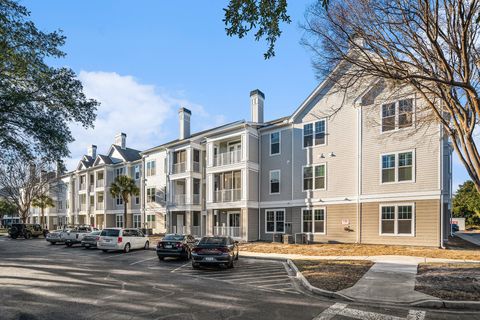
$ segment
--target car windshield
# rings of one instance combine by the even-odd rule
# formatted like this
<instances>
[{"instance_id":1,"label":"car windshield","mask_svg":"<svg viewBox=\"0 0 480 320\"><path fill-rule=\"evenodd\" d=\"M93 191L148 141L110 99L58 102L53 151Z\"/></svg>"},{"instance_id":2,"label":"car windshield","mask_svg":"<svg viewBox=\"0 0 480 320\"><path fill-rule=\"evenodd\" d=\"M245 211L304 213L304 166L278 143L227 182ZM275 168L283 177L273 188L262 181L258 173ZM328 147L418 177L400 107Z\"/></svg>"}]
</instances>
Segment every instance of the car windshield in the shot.
<instances>
[{"instance_id":1,"label":"car windshield","mask_svg":"<svg viewBox=\"0 0 480 320\"><path fill-rule=\"evenodd\" d=\"M91 235L100 235L101 231L94 231L89 234Z\"/></svg>"},{"instance_id":2,"label":"car windshield","mask_svg":"<svg viewBox=\"0 0 480 320\"><path fill-rule=\"evenodd\" d=\"M24 225L22 224L13 224L10 226L20 228Z\"/></svg>"},{"instance_id":3,"label":"car windshield","mask_svg":"<svg viewBox=\"0 0 480 320\"><path fill-rule=\"evenodd\" d=\"M200 240L199 245L225 245L226 243L227 238L223 237L205 237Z\"/></svg>"},{"instance_id":4,"label":"car windshield","mask_svg":"<svg viewBox=\"0 0 480 320\"><path fill-rule=\"evenodd\" d=\"M179 241L184 240L185 236L181 235L167 235L162 239L164 240L168 240Z\"/></svg>"},{"instance_id":5,"label":"car windshield","mask_svg":"<svg viewBox=\"0 0 480 320\"><path fill-rule=\"evenodd\" d=\"M100 235L103 236L114 237L118 237L119 235L120 230L116 229L103 229Z\"/></svg>"}]
</instances>

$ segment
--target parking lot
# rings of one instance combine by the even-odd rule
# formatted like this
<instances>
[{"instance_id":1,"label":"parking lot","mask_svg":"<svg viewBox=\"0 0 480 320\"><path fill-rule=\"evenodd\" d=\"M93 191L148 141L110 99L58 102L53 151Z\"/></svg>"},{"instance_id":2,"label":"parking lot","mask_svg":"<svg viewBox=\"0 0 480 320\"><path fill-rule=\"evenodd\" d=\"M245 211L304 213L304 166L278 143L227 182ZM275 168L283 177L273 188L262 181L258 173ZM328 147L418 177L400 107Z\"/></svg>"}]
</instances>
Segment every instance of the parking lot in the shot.
<instances>
[{"instance_id":1,"label":"parking lot","mask_svg":"<svg viewBox=\"0 0 480 320\"><path fill-rule=\"evenodd\" d=\"M468 312L463 314L404 308L378 307L334 301L305 293L281 262L246 259L240 258L233 269L211 269L193 270L189 262L174 260L158 261L154 251L133 251L127 254L119 253L104 253L98 250L87 250L77 247L67 248L62 245L51 246L42 239L25 240L21 239L14 240L0 236L0 319L168 319L362 319L366 317L370 319L480 319L476 313Z\"/></svg>"}]
</instances>

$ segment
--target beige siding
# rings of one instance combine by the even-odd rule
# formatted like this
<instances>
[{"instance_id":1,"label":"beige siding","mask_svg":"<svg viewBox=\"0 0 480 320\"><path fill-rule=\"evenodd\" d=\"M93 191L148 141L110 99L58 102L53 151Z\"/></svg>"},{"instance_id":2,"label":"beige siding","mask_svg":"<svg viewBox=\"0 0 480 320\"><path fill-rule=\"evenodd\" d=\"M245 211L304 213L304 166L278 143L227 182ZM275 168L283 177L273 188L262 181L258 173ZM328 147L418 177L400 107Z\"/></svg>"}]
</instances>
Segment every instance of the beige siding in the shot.
<instances>
[{"instance_id":1,"label":"beige siding","mask_svg":"<svg viewBox=\"0 0 480 320\"><path fill-rule=\"evenodd\" d=\"M361 216L362 228L361 242L368 244L385 244L431 246L439 246L440 220L440 202L437 200L423 200L419 201L410 201L407 203L415 203L415 236L381 236L379 233L380 214L379 209L380 204L388 204L388 202L384 203L363 203ZM402 202L395 202L396 205Z\"/></svg>"}]
</instances>

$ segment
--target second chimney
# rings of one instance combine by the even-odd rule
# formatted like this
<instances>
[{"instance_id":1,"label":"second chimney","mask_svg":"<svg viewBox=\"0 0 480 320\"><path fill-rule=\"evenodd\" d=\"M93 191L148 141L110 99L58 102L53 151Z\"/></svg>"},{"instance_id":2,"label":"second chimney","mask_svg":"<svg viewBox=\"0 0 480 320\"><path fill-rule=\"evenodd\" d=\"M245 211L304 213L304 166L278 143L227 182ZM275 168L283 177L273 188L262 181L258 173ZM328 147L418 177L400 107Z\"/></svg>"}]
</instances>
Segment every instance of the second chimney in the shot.
<instances>
[{"instance_id":1,"label":"second chimney","mask_svg":"<svg viewBox=\"0 0 480 320\"><path fill-rule=\"evenodd\" d=\"M264 110L264 102L265 96L263 92L258 89L257 89L250 92L251 112L251 121L255 123L263 123L264 121L264 116L263 118Z\"/></svg>"},{"instance_id":2,"label":"second chimney","mask_svg":"<svg viewBox=\"0 0 480 320\"><path fill-rule=\"evenodd\" d=\"M121 149L126 149L126 134L124 133L120 133L115 136L115 140L114 144L121 147Z\"/></svg>"},{"instance_id":3,"label":"second chimney","mask_svg":"<svg viewBox=\"0 0 480 320\"><path fill-rule=\"evenodd\" d=\"M96 145L92 145L88 148L87 153L87 155L93 158L97 158L96 157L97 146Z\"/></svg>"},{"instance_id":4,"label":"second chimney","mask_svg":"<svg viewBox=\"0 0 480 320\"><path fill-rule=\"evenodd\" d=\"M179 116L179 132L180 130L179 139L181 140L186 139L190 137L190 121L191 111L188 109L181 107L178 112Z\"/></svg>"}]
</instances>

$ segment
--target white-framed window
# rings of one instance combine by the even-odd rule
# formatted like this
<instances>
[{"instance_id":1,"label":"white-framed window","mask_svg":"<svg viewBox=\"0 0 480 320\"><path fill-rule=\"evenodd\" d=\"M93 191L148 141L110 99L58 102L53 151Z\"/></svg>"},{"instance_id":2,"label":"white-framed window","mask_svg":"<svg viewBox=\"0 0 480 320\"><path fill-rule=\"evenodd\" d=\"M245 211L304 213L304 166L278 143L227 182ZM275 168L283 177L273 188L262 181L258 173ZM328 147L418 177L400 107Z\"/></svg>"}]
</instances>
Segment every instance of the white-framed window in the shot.
<instances>
[{"instance_id":1,"label":"white-framed window","mask_svg":"<svg viewBox=\"0 0 480 320\"><path fill-rule=\"evenodd\" d=\"M272 170L270 171L269 172L270 190L270 194L279 194L280 192L280 170Z\"/></svg>"},{"instance_id":2,"label":"white-framed window","mask_svg":"<svg viewBox=\"0 0 480 320\"><path fill-rule=\"evenodd\" d=\"M155 188L147 188L147 203L152 203L156 202L156 192Z\"/></svg>"},{"instance_id":3,"label":"white-framed window","mask_svg":"<svg viewBox=\"0 0 480 320\"><path fill-rule=\"evenodd\" d=\"M141 215L139 214L134 214L133 217L133 228L141 228Z\"/></svg>"},{"instance_id":4,"label":"white-framed window","mask_svg":"<svg viewBox=\"0 0 480 320\"><path fill-rule=\"evenodd\" d=\"M318 164L320 165L304 166L303 169L303 191L312 190L322 190L326 189L326 164Z\"/></svg>"},{"instance_id":5,"label":"white-framed window","mask_svg":"<svg viewBox=\"0 0 480 320\"><path fill-rule=\"evenodd\" d=\"M140 198L141 197L137 196L135 198L135 204L138 205L140 204Z\"/></svg>"},{"instance_id":6,"label":"white-framed window","mask_svg":"<svg viewBox=\"0 0 480 320\"><path fill-rule=\"evenodd\" d=\"M122 167L118 168L116 168L115 175L115 177L117 177L121 175L124 175L124 168Z\"/></svg>"},{"instance_id":7,"label":"white-framed window","mask_svg":"<svg viewBox=\"0 0 480 320\"><path fill-rule=\"evenodd\" d=\"M305 148L320 145L326 145L326 121L327 120L323 119L318 121L310 123L304 124L303 129L303 147Z\"/></svg>"},{"instance_id":8,"label":"white-framed window","mask_svg":"<svg viewBox=\"0 0 480 320\"><path fill-rule=\"evenodd\" d=\"M269 209L265 211L265 232L268 233L284 233L285 231L285 209Z\"/></svg>"},{"instance_id":9,"label":"white-framed window","mask_svg":"<svg viewBox=\"0 0 480 320\"><path fill-rule=\"evenodd\" d=\"M281 133L279 130L278 132L274 132L270 134L270 155L277 155L281 153Z\"/></svg>"},{"instance_id":10,"label":"white-framed window","mask_svg":"<svg viewBox=\"0 0 480 320\"><path fill-rule=\"evenodd\" d=\"M146 163L146 176L154 176L156 173L156 162L155 160L151 160Z\"/></svg>"},{"instance_id":11,"label":"white-framed window","mask_svg":"<svg viewBox=\"0 0 480 320\"><path fill-rule=\"evenodd\" d=\"M122 228L124 227L123 214L119 215L116 215L116 227L118 228Z\"/></svg>"},{"instance_id":12,"label":"white-framed window","mask_svg":"<svg viewBox=\"0 0 480 320\"><path fill-rule=\"evenodd\" d=\"M121 196L117 196L116 199L116 205L118 206L123 205L123 198Z\"/></svg>"},{"instance_id":13,"label":"white-framed window","mask_svg":"<svg viewBox=\"0 0 480 320\"><path fill-rule=\"evenodd\" d=\"M140 178L140 165L135 165L134 168L134 178L135 180L139 180Z\"/></svg>"},{"instance_id":14,"label":"white-framed window","mask_svg":"<svg viewBox=\"0 0 480 320\"><path fill-rule=\"evenodd\" d=\"M382 235L405 236L414 236L415 214L415 207L413 203L400 203L398 204L384 204L380 205L380 213L379 234Z\"/></svg>"},{"instance_id":15,"label":"white-framed window","mask_svg":"<svg viewBox=\"0 0 480 320\"><path fill-rule=\"evenodd\" d=\"M311 208L313 209L306 208L302 208L302 233L309 233L326 234L326 208Z\"/></svg>"},{"instance_id":16,"label":"white-framed window","mask_svg":"<svg viewBox=\"0 0 480 320\"><path fill-rule=\"evenodd\" d=\"M386 132L400 129L410 127L413 125L413 118L414 112L413 103L413 99L404 99L396 102L392 102L388 103L382 105L381 110L381 116L382 120L381 131Z\"/></svg>"},{"instance_id":17,"label":"white-framed window","mask_svg":"<svg viewBox=\"0 0 480 320\"><path fill-rule=\"evenodd\" d=\"M414 166L415 160L415 154L413 150L408 151L404 151L392 153L384 154L381 155L381 183L411 182L415 181L415 176L414 178L415 170Z\"/></svg>"}]
</instances>

